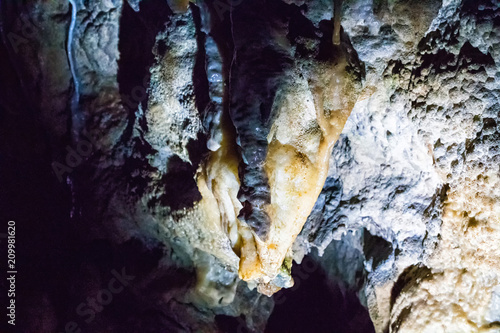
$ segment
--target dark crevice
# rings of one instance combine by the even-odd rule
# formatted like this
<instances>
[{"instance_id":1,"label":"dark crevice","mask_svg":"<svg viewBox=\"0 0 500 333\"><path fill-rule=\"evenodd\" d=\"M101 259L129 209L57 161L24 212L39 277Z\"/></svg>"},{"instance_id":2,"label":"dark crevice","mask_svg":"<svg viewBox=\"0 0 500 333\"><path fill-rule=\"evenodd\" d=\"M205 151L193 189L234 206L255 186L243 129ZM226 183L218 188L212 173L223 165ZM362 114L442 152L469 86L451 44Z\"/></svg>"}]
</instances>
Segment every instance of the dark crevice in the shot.
<instances>
[{"instance_id":1,"label":"dark crevice","mask_svg":"<svg viewBox=\"0 0 500 333\"><path fill-rule=\"evenodd\" d=\"M252 332L246 327L245 318L245 314L238 317L234 317L225 315L215 315L215 322L220 333L248 333Z\"/></svg>"},{"instance_id":2,"label":"dark crevice","mask_svg":"<svg viewBox=\"0 0 500 333\"><path fill-rule=\"evenodd\" d=\"M412 309L411 306L407 306L400 312L396 319L392 322L391 327L391 332L398 332L401 325L407 318L410 314Z\"/></svg>"},{"instance_id":3,"label":"dark crevice","mask_svg":"<svg viewBox=\"0 0 500 333\"><path fill-rule=\"evenodd\" d=\"M122 327L120 331L130 333L156 333L160 332L177 333L187 333L190 331L187 329L177 321L174 314L167 314L160 308L152 307L142 311L138 314L136 314L127 321L127 324Z\"/></svg>"},{"instance_id":4,"label":"dark crevice","mask_svg":"<svg viewBox=\"0 0 500 333\"><path fill-rule=\"evenodd\" d=\"M157 200L151 200L149 204L152 207L156 205L158 200L161 205L170 207L172 210L176 210L186 208L193 207L194 203L202 199L196 183L194 179L194 174L196 170L197 166L184 161L176 155L173 155L169 160L167 173L162 178L161 182L165 187L162 196Z\"/></svg>"},{"instance_id":5,"label":"dark crevice","mask_svg":"<svg viewBox=\"0 0 500 333\"><path fill-rule=\"evenodd\" d=\"M432 279L432 273L431 269L426 266L422 264L412 265L408 267L399 275L398 279L392 288L391 292L390 305L391 310L400 294L412 287L424 279Z\"/></svg>"},{"instance_id":6,"label":"dark crevice","mask_svg":"<svg viewBox=\"0 0 500 333\"><path fill-rule=\"evenodd\" d=\"M196 107L201 117L203 118L206 108L210 101L209 90L209 86L206 68L206 61L207 63L205 46L206 36L201 27L200 8L192 4L190 5L196 29L197 53L192 77L194 88Z\"/></svg>"},{"instance_id":7,"label":"dark crevice","mask_svg":"<svg viewBox=\"0 0 500 333\"><path fill-rule=\"evenodd\" d=\"M121 139L125 143L131 138L137 110L140 104L145 111L147 105L149 96L147 92L149 86L150 76L149 69L155 60L153 50L158 33L164 29L167 22L172 14L165 1L159 0L141 1L140 12L136 12L129 6L128 2L124 2L120 21L120 27L118 49L120 53L120 57L118 61L118 70L117 79L119 86L119 91L122 98L122 103L128 114L128 123Z\"/></svg>"},{"instance_id":8,"label":"dark crevice","mask_svg":"<svg viewBox=\"0 0 500 333\"><path fill-rule=\"evenodd\" d=\"M388 259L393 252L392 244L383 238L376 235L372 235L366 228L363 234L363 251L367 260L373 259L372 266L374 270L384 261Z\"/></svg>"},{"instance_id":9,"label":"dark crevice","mask_svg":"<svg viewBox=\"0 0 500 333\"><path fill-rule=\"evenodd\" d=\"M462 47L458 56L459 62L458 60L459 65L458 69L462 68L466 68L472 64L476 64L486 66L491 65L495 65L495 61L492 56L488 53L486 54L482 53L479 49L472 46L468 40ZM481 71L481 68L475 72L476 71L471 71L472 74L476 74L476 73ZM482 67L482 71L485 71L484 67Z\"/></svg>"},{"instance_id":10,"label":"dark crevice","mask_svg":"<svg viewBox=\"0 0 500 333\"><path fill-rule=\"evenodd\" d=\"M299 54L303 54L307 53L306 49L302 45L297 42L299 37L311 39L318 39L318 30L310 20L305 17L303 13L305 5L301 7L293 5L290 9L290 18L288 26L288 32L287 37L292 44L293 45L297 45L302 48L298 48L297 50Z\"/></svg>"},{"instance_id":11,"label":"dark crevice","mask_svg":"<svg viewBox=\"0 0 500 333\"><path fill-rule=\"evenodd\" d=\"M308 264L305 258L302 265L294 264L292 268L292 275L296 284L290 289L283 289L273 296L276 304L268 322L265 332L270 333L288 332L293 333L307 333L311 332L324 333L328 332L335 333L370 333L375 331L367 310L361 304L355 292L345 288L328 278L325 272L317 262L314 266L309 260Z\"/></svg>"},{"instance_id":12,"label":"dark crevice","mask_svg":"<svg viewBox=\"0 0 500 333\"><path fill-rule=\"evenodd\" d=\"M480 51L479 49L472 46L468 40L463 45L458 56L449 52L445 49L440 49L433 53L424 53L421 57L421 64L412 70L412 79L422 77L422 71L425 69L429 69L437 75L443 73L457 71L461 69L468 69L470 73L474 74L485 71L485 67L495 65L495 62L493 58L489 53L485 54ZM482 65L477 69L469 69L470 65ZM436 40L440 40L442 38L441 34L437 31ZM423 45L428 45L429 40ZM415 100L412 105L415 106Z\"/></svg>"}]
</instances>

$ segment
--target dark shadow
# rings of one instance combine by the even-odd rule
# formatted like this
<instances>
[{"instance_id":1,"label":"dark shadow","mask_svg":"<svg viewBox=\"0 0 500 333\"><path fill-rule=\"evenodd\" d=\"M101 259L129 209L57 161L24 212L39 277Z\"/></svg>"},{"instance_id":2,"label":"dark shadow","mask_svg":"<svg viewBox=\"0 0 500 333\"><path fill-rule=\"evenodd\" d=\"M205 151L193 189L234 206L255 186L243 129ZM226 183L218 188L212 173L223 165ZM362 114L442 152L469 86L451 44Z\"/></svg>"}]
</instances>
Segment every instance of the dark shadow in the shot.
<instances>
[{"instance_id":1,"label":"dark shadow","mask_svg":"<svg viewBox=\"0 0 500 333\"><path fill-rule=\"evenodd\" d=\"M292 275L295 281L295 286L289 289L283 289L273 296L276 304L267 324L265 333L308 333L312 332L319 333L370 333L375 331L367 310L361 304L356 294L340 286L333 281L329 281L324 271L317 263L312 270L310 264L306 266L295 264L292 268Z\"/></svg>"}]
</instances>

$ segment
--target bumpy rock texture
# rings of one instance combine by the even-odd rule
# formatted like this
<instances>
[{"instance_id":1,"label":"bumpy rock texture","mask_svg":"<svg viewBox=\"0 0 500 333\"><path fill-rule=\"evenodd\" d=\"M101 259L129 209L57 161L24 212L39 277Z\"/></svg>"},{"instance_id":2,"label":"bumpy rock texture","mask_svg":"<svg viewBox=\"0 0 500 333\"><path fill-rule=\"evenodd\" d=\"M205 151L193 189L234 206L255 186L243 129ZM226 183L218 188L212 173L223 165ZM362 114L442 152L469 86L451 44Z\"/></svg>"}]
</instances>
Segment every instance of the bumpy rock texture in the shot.
<instances>
[{"instance_id":1,"label":"bumpy rock texture","mask_svg":"<svg viewBox=\"0 0 500 333\"><path fill-rule=\"evenodd\" d=\"M22 171L1 174L7 194L1 201L18 203L28 199L12 196L18 180L40 196L53 196L53 202L42 203L45 219L30 232L44 235L58 229L63 237L60 247L44 255L30 252L33 263L52 261L47 268L37 264L25 271L43 275L52 285L35 288L25 307L31 319L22 322L24 331L53 332L75 319L87 332L177 332L264 331L274 306L280 305L280 292L272 298L264 296L311 278L313 270L345 295L357 294L368 310L376 332L499 332L500 324L500 3L492 0L343 0L335 31L334 2L323 0L162 1L74 1L70 2L42 1L1 1L2 66L8 86L0 88L2 169ZM133 284L96 319L84 323L73 310L85 297L94 295L111 279L110 270L125 267L136 277ZM54 297L58 279L75 281L60 295ZM39 217L34 212L19 216L32 223ZM45 239L35 237L35 244L46 249ZM117 313L126 314L128 321L117 320ZM80 267L67 266L72 262L82 262ZM37 304L45 304L41 316Z\"/></svg>"},{"instance_id":2,"label":"bumpy rock texture","mask_svg":"<svg viewBox=\"0 0 500 333\"><path fill-rule=\"evenodd\" d=\"M401 1L373 3L360 1L345 5L342 24L367 69L367 84L376 86L376 92L366 101L358 102L333 152L330 176L300 238L304 241L297 249L316 247L329 259L323 263L331 275L363 293L377 332L454 332L499 331L498 293L500 260L498 229L500 201L498 151L498 83L499 3L484 1L422 1L417 4Z\"/></svg>"}]
</instances>

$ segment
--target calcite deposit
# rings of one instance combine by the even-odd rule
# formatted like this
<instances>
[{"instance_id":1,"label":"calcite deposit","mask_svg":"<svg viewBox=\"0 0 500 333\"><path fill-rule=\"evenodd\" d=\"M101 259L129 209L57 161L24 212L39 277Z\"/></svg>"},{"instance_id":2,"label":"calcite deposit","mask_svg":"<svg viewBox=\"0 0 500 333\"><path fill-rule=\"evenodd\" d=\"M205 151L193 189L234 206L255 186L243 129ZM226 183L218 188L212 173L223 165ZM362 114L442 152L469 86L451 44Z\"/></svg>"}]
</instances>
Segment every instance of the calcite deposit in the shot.
<instances>
[{"instance_id":1,"label":"calcite deposit","mask_svg":"<svg viewBox=\"0 0 500 333\"><path fill-rule=\"evenodd\" d=\"M25 276L43 276L24 290L31 295L22 307L29 319L19 325L22 332L61 332L73 321L85 332L270 332L287 302L287 288L300 295L308 280L322 279L320 295L340 294L334 309L318 304L327 314L350 310L348 300L355 299L366 311L339 317L352 318L346 326L324 327L314 317L303 332L364 332L369 316L375 332L500 332L500 2L493 0L165 0L48 1L0 1L1 64L0 114L0 167L1 207L24 224L26 238L35 239L25 255L34 263L50 262L49 266L27 264ZM85 321L74 308L106 287L112 272L123 267L135 277L133 282L91 321Z\"/></svg>"}]
</instances>

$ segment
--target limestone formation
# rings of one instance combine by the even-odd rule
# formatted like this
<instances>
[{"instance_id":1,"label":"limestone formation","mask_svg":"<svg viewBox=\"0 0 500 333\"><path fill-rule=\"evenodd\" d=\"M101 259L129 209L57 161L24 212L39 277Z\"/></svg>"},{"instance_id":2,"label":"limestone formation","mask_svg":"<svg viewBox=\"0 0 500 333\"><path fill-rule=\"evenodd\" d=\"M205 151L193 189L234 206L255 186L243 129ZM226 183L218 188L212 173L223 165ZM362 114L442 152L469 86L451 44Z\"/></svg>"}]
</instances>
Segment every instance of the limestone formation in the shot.
<instances>
[{"instance_id":1,"label":"limestone formation","mask_svg":"<svg viewBox=\"0 0 500 333\"><path fill-rule=\"evenodd\" d=\"M500 2L496 0L182 0L92 0L46 1L0 2L2 82L9 82L0 91L1 129L7 143L0 146L0 165L7 170L0 183L9 193L3 203L23 197L9 194L39 182L48 196L61 197L58 204L45 204L44 222L30 229L34 236L61 230L51 244L65 243L65 250L53 255L60 268L72 260L82 263L57 276L47 272L47 280L74 280L59 299L48 286L36 285L31 299L26 310L31 318L47 317L43 325L31 319L21 324L23 331L58 332L76 315L59 310L62 304L76 305L107 283L111 265L125 265L137 278L117 301L129 310L115 305L81 328L90 332L263 332L285 290L310 278L312 273L293 275L310 260L329 286L341 289L345 300L354 293L369 313L375 332L500 332ZM27 176L21 180L15 170L24 170ZM311 323L311 331L322 331Z\"/></svg>"}]
</instances>

